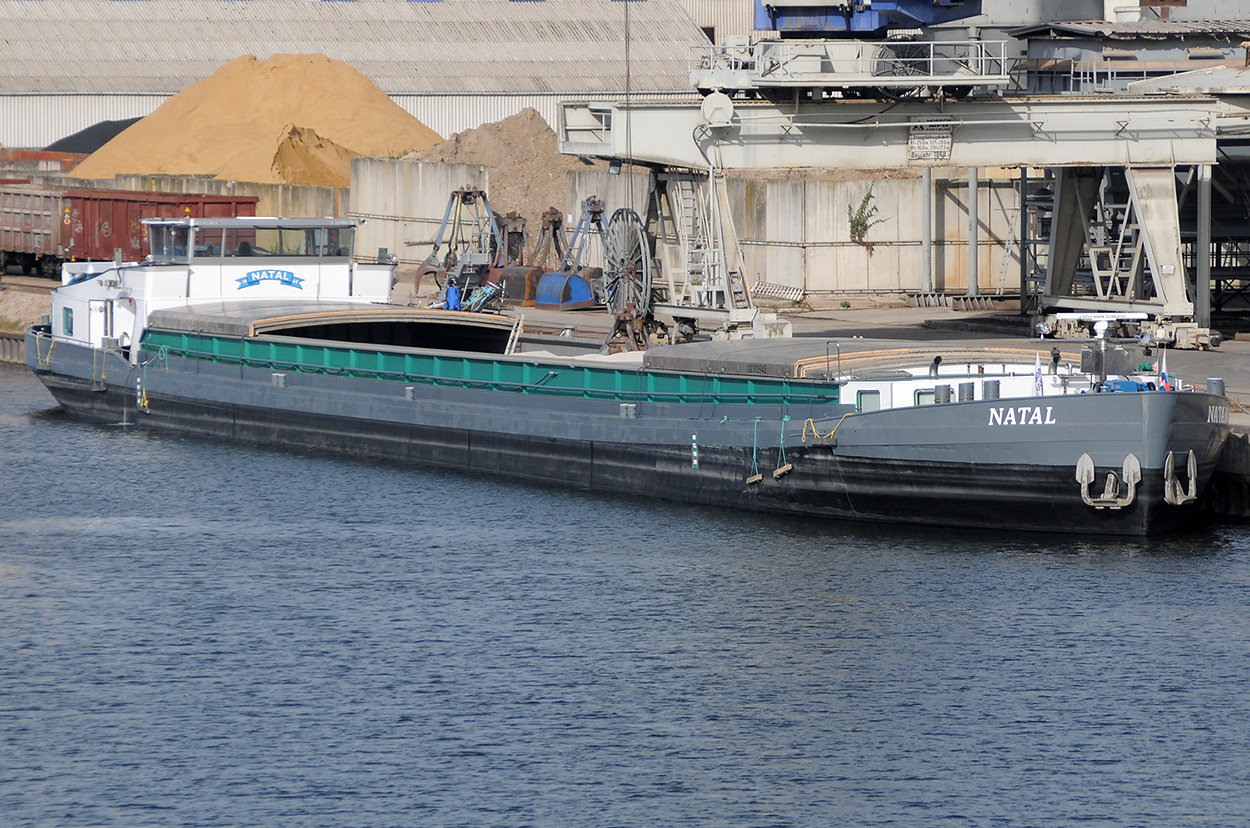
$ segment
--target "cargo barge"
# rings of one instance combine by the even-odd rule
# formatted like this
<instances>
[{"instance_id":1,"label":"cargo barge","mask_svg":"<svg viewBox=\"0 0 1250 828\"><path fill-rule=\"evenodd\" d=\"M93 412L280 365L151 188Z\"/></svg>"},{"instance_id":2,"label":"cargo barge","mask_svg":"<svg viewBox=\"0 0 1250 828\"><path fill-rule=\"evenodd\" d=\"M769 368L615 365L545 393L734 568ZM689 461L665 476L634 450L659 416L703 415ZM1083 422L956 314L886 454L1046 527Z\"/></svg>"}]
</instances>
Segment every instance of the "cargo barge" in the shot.
<instances>
[{"instance_id":1,"label":"cargo barge","mask_svg":"<svg viewBox=\"0 0 1250 828\"><path fill-rule=\"evenodd\" d=\"M300 446L585 489L773 513L925 525L1145 536L1176 529L1191 521L1227 438L1229 404L1217 382L1207 389L1168 388L1165 376L1111 364L1116 348L1100 344L1101 371L999 353L919 356L914 345L842 351L821 341L794 339L687 343L613 355L564 356L523 349L519 320L508 315L391 305L392 264L355 261L351 245L356 222L344 219L233 219L150 220L152 253L146 262L67 265L48 320L26 330L26 361L65 409L84 418L277 446Z\"/></svg>"}]
</instances>

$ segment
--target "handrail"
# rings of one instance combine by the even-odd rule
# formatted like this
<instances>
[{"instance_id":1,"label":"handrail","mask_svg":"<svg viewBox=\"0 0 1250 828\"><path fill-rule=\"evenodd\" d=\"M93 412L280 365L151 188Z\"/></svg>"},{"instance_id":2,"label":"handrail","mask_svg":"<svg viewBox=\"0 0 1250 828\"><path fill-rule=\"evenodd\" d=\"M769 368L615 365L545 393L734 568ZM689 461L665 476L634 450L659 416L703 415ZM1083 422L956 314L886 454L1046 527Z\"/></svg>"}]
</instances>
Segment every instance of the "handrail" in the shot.
<instances>
[{"instance_id":1,"label":"handrail","mask_svg":"<svg viewBox=\"0 0 1250 828\"><path fill-rule=\"evenodd\" d=\"M818 82L832 85L870 83L911 84L950 81L975 84L1000 83L1007 81L1006 42L981 40L955 41L852 41L768 40L752 44L692 46L688 60L691 77L704 81L728 75L748 79L757 86L800 84Z\"/></svg>"},{"instance_id":2,"label":"handrail","mask_svg":"<svg viewBox=\"0 0 1250 828\"><path fill-rule=\"evenodd\" d=\"M834 378L830 371L830 352L829 348L832 344L836 350L838 360L837 365L838 369L837 374L838 378L842 376L840 345L836 340L826 340L825 344L826 366L826 372L825 377L826 381L832 381Z\"/></svg>"}]
</instances>

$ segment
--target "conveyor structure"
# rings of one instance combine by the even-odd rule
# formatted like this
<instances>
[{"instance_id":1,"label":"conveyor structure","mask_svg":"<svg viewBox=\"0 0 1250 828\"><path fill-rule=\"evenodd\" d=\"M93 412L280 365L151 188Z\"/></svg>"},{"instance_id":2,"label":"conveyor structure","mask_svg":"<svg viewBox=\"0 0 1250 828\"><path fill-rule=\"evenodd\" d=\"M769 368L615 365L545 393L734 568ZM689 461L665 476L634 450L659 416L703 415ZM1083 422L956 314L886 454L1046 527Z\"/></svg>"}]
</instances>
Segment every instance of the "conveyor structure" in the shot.
<instances>
[{"instance_id":1,"label":"conveyor structure","mask_svg":"<svg viewBox=\"0 0 1250 828\"><path fill-rule=\"evenodd\" d=\"M1249 111L1237 101L1214 95L1165 95L1107 98L1048 96L1025 98L980 97L959 101L736 101L714 92L698 103L565 104L560 118L560 151L604 159L623 159L652 168L657 199L649 229L677 240L678 253L661 254L675 297L685 297L688 307L699 308L699 286L713 284L721 291L715 310L726 320L740 312L725 297L732 295L733 249L732 221L698 222L697 213L673 206L695 201L677 181L716 185L725 169L1004 167L1056 169L1055 228L1050 236L1040 311L1045 314L1066 310L1148 313L1155 338L1191 348L1209 345L1210 308L1208 235L1199 227L1191 243L1181 237L1179 204L1183 198L1197 198L1199 214L1209 215L1211 166L1217 162L1217 140L1250 133ZM1091 292L1077 272L1091 260L1099 271L1098 289ZM710 207L725 203L717 185L699 198ZM719 247L722 257L699 262L700 251ZM1115 213L1119 224L1094 231ZM1105 175L1121 184L1116 188L1101 187ZM1108 198L1119 199L1118 215Z\"/></svg>"}]
</instances>

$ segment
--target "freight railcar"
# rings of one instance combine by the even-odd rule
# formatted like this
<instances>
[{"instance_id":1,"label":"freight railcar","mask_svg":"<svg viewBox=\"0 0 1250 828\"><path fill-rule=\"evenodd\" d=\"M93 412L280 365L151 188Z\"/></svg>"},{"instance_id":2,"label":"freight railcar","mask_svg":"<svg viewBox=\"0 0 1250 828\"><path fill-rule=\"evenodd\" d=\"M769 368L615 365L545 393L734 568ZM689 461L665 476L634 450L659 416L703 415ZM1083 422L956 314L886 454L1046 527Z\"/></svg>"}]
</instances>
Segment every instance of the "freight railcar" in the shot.
<instances>
[{"instance_id":1,"label":"freight railcar","mask_svg":"<svg viewBox=\"0 0 1250 828\"><path fill-rule=\"evenodd\" d=\"M38 272L50 278L59 278L61 264L66 261L91 260L111 260L119 256L126 261L136 261L147 255L147 235L140 220L147 218L214 218L255 216L258 198L251 196L236 196L73 189L33 185L19 181L0 181L0 274L12 264L18 265L26 275Z\"/></svg>"}]
</instances>

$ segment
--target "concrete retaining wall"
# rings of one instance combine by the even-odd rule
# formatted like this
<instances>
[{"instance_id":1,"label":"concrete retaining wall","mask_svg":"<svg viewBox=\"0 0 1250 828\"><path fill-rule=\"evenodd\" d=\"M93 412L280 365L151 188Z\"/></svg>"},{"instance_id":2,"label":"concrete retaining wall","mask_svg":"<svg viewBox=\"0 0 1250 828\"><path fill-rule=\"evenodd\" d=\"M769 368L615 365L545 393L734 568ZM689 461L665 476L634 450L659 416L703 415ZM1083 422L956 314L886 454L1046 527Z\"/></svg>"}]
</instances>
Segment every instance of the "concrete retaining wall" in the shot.
<instances>
[{"instance_id":1,"label":"concrete retaining wall","mask_svg":"<svg viewBox=\"0 0 1250 828\"><path fill-rule=\"evenodd\" d=\"M0 362L7 363L24 363L25 359L24 350L24 333L0 332Z\"/></svg>"},{"instance_id":2,"label":"concrete retaining wall","mask_svg":"<svg viewBox=\"0 0 1250 828\"><path fill-rule=\"evenodd\" d=\"M337 217L346 215L348 210L349 190L343 189L284 184L271 184L210 179L196 176L181 176L121 175L111 179L78 179L51 174L25 176L33 185L85 189L116 189L141 192L182 193L254 196L258 198L257 215L289 217Z\"/></svg>"},{"instance_id":3,"label":"concrete retaining wall","mask_svg":"<svg viewBox=\"0 0 1250 828\"><path fill-rule=\"evenodd\" d=\"M351 209L347 215L366 221L357 236L356 248L358 256L371 256L382 247L398 258L402 269L415 269L431 252L433 239L437 233L447 209L450 194L457 189L473 187L489 192L489 169L476 165L432 163L379 158L355 158L352 164Z\"/></svg>"},{"instance_id":4,"label":"concrete retaining wall","mask_svg":"<svg viewBox=\"0 0 1250 828\"><path fill-rule=\"evenodd\" d=\"M741 242L749 282L761 281L816 292L916 293L922 289L922 179L830 181L807 180L732 179L727 185L735 229ZM1014 178L988 178L983 174L978 186L978 285L981 295L1019 295L1019 202ZM962 294L967 291L969 254L968 181L935 175L933 201L933 291ZM577 217L581 199L595 193L605 200L610 212L628 202L626 177L590 171L570 174L565 211ZM856 212L871 189L868 208L877 207L867 239L872 249L851 240L848 210ZM643 176L641 186L635 183L633 207L645 215L647 187Z\"/></svg>"},{"instance_id":5,"label":"concrete retaining wall","mask_svg":"<svg viewBox=\"0 0 1250 828\"><path fill-rule=\"evenodd\" d=\"M122 175L103 185L120 189L137 191L257 196L257 215L288 217L338 217L347 214L348 190L334 188L284 184L272 184L211 179L189 176ZM102 186L100 182L93 182L98 186Z\"/></svg>"},{"instance_id":6,"label":"concrete retaining wall","mask_svg":"<svg viewBox=\"0 0 1250 828\"><path fill-rule=\"evenodd\" d=\"M734 180L729 183L730 200L750 282L760 281L818 292L919 292L924 284L921 267L923 230L920 212L923 191L921 179L818 181ZM978 285L980 294L1019 293L1018 197L1013 179L981 179L978 189ZM969 245L968 188L966 180L935 178L933 200L933 262L932 285L935 292L964 293L968 286ZM871 191L865 210L876 208L864 245L851 239L849 212L857 212Z\"/></svg>"},{"instance_id":7,"label":"concrete retaining wall","mask_svg":"<svg viewBox=\"0 0 1250 828\"><path fill-rule=\"evenodd\" d=\"M852 181L737 179L728 182L734 224L742 243L748 281L761 281L820 293L839 292L915 293L922 289L921 179L859 180ZM353 162L351 215L367 220L356 245L362 256L384 247L408 267L416 267L428 254L452 190L470 185L489 190L489 169L476 166L359 158ZM1019 295L1018 199L1015 179L983 176L979 183L978 287L981 295ZM933 291L960 294L968 290L969 228L966 179L934 175ZM564 210L571 231L580 215L582 201L593 194L604 200L609 214L628 204L645 216L648 190L646 174L613 175L590 170L567 174ZM866 239L871 248L851 240L848 210L856 212L871 189L868 208L877 207ZM527 216L532 244L540 231L539 216ZM585 264L600 265L596 246L591 245Z\"/></svg>"}]
</instances>

